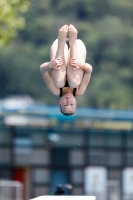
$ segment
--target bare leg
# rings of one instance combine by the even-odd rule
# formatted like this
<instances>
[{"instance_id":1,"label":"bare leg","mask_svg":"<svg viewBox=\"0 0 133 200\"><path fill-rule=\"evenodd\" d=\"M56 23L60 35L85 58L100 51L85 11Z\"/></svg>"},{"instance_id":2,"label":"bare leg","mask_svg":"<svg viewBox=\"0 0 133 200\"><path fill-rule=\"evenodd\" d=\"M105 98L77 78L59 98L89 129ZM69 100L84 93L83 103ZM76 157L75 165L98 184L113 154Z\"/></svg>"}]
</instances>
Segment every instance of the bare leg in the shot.
<instances>
[{"instance_id":1,"label":"bare leg","mask_svg":"<svg viewBox=\"0 0 133 200\"><path fill-rule=\"evenodd\" d=\"M60 66L60 69L53 69L52 67L51 72L52 78L54 83L56 87L61 88L65 85L66 79L66 69L68 53L68 48L66 43L64 42L66 42L66 38L68 30L68 26L66 25L64 26L60 29L59 30L58 39L55 40L51 47L50 55L51 57L51 61L53 61L55 59L60 57L60 58L65 61L64 62L62 66Z\"/></svg>"},{"instance_id":2,"label":"bare leg","mask_svg":"<svg viewBox=\"0 0 133 200\"><path fill-rule=\"evenodd\" d=\"M77 31L73 25L70 25L69 28L68 32L69 40L70 50L69 55L69 59L75 58L82 62L85 62L86 56L86 48L83 42L80 40L78 39L77 41ZM75 70L73 68L70 64L68 64L67 69L67 79L70 87L75 88L76 88L80 85L84 72L84 70L83 69L79 69Z\"/></svg>"}]
</instances>

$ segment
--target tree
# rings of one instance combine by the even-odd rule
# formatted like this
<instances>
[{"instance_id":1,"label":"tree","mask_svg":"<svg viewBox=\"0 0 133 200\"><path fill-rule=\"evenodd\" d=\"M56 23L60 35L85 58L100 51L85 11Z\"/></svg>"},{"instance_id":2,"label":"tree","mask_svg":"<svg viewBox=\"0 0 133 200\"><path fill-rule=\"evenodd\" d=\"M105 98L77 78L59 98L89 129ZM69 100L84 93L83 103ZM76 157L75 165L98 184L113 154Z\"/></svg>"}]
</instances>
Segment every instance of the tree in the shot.
<instances>
[{"instance_id":1,"label":"tree","mask_svg":"<svg viewBox=\"0 0 133 200\"><path fill-rule=\"evenodd\" d=\"M24 27L24 23L25 23L24 17L21 16L21 12L22 13L27 11L29 5L29 1L27 0L0 0L0 46L2 46L8 43L17 33L17 29L20 29Z\"/></svg>"},{"instance_id":2,"label":"tree","mask_svg":"<svg viewBox=\"0 0 133 200\"><path fill-rule=\"evenodd\" d=\"M19 30L17 36L9 45L4 47L0 53L0 98L10 95L17 94L28 94L37 101L42 101L49 104L57 104L57 101L49 91L43 81L39 68L40 64L50 60L50 47L57 35L58 28L65 24L73 23L78 30L78 38L82 39L86 46L87 50L87 62L93 66L93 71L90 83L84 95L80 97L77 97L77 104L80 106L89 106L97 108L111 108L128 109L133 108L133 94L132 90L133 80L133 72L132 68L133 64L133 19L133 7L132 0L81 0L57 0L59 1L51 0L31 0L31 4L30 7L26 13L20 15L20 10L17 8L17 18L24 17L26 22L25 28ZM0 6L4 1L4 0L0 0ZM20 2L20 0L14 0L15 2ZM6 0L12 2L13 0Z\"/></svg>"}]
</instances>

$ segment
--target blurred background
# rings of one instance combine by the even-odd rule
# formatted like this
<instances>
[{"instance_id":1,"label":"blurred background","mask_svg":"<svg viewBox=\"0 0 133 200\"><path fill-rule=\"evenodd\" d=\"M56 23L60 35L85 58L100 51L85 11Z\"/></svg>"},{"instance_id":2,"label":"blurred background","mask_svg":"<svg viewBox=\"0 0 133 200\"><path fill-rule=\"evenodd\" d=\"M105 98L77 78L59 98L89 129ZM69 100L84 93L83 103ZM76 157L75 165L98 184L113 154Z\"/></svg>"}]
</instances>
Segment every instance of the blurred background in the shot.
<instances>
[{"instance_id":1,"label":"blurred background","mask_svg":"<svg viewBox=\"0 0 133 200\"><path fill-rule=\"evenodd\" d=\"M0 200L25 200L43 195L49 195L54 194L58 184L70 184L72 187L65 189L65 194L76 195L95 195L98 200L133 200L133 94L132 90L133 78L133 6L132 0L72 0L54 0L1 0L0 3ZM42 78L39 67L42 63L50 60L49 52L52 43L57 37L59 28L65 24L72 23L78 30L78 37L85 43L87 50L87 62L93 66L93 71L90 83L85 94L77 98L78 106L75 116L68 117L61 115L58 106L58 98L53 96L48 90L45 85Z\"/></svg>"}]
</instances>

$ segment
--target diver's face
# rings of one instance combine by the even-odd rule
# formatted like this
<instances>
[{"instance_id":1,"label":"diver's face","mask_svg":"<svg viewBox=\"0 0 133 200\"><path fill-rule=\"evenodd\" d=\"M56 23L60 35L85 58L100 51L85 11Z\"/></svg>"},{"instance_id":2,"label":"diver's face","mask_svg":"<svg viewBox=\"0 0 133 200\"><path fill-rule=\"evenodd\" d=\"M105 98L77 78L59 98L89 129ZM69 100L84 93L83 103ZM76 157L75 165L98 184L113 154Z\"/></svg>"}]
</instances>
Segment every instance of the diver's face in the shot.
<instances>
[{"instance_id":1,"label":"diver's face","mask_svg":"<svg viewBox=\"0 0 133 200\"><path fill-rule=\"evenodd\" d=\"M59 102L59 103L61 107L62 112L65 113L74 113L76 109L76 100L74 96L72 95L74 94L68 93L66 94L64 94Z\"/></svg>"}]
</instances>

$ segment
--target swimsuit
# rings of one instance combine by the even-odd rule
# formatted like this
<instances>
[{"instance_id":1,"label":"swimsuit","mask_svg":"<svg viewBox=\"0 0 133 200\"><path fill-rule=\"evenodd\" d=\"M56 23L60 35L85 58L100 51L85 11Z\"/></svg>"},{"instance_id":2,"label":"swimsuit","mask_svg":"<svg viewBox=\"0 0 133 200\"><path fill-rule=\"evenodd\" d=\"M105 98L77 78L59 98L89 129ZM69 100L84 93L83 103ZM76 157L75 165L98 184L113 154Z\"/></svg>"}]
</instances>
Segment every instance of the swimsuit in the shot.
<instances>
[{"instance_id":1,"label":"swimsuit","mask_svg":"<svg viewBox=\"0 0 133 200\"><path fill-rule=\"evenodd\" d=\"M58 88L60 89L60 95L58 96L62 97L62 92L63 88L65 87L69 87L67 80L65 84L66 85L62 88ZM74 97L76 93L76 89L78 88L73 88L73 95Z\"/></svg>"}]
</instances>

